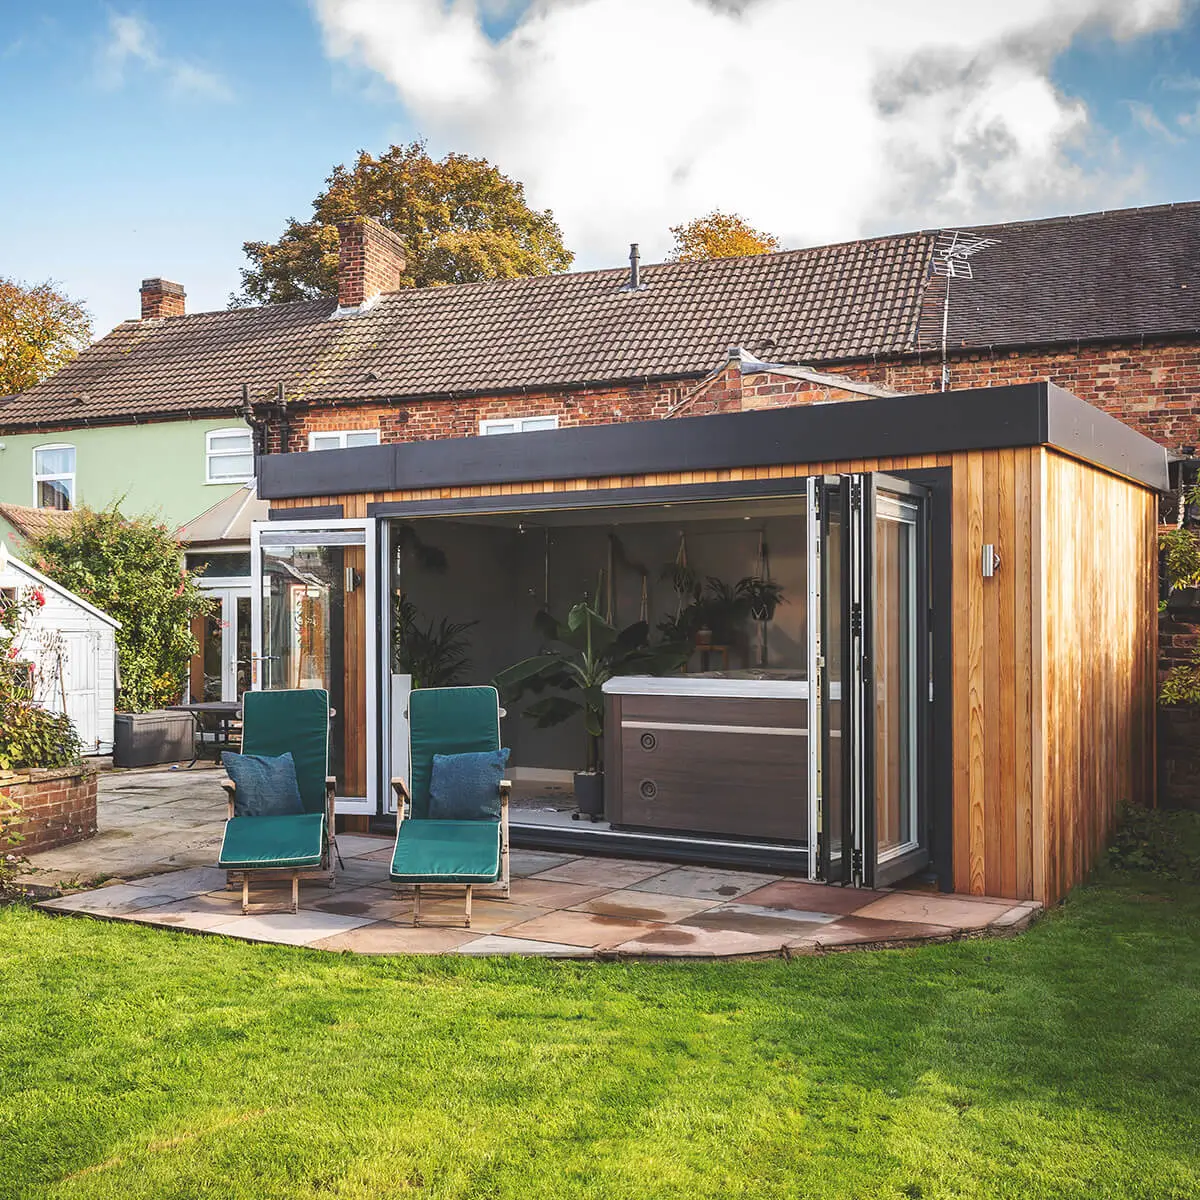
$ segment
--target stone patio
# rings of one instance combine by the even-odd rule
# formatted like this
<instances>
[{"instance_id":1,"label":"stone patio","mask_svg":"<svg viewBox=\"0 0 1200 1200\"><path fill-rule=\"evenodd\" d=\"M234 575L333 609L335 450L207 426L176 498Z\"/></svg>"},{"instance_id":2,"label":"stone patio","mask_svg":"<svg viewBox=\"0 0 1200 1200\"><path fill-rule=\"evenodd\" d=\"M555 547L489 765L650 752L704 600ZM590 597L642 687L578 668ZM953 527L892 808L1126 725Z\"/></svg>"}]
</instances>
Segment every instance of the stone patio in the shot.
<instances>
[{"instance_id":1,"label":"stone patio","mask_svg":"<svg viewBox=\"0 0 1200 1200\"><path fill-rule=\"evenodd\" d=\"M44 894L80 887L39 903L45 912L123 921L256 941L367 954L413 953L548 956L572 958L763 958L871 947L903 946L1017 932L1032 923L1040 904L920 891L872 891L828 887L769 874L644 861L513 850L511 900L475 898L471 930L462 928L462 889L423 889L422 928L411 927L412 900L387 881L391 838L343 834L337 838L345 864L332 890L319 883L301 885L301 911L242 915L239 891L226 891L224 872L214 868L226 806L213 769L193 769L110 772L101 777L97 837L33 857L24 881ZM252 892L254 903L286 899L282 886L274 898L267 887Z\"/></svg>"}]
</instances>

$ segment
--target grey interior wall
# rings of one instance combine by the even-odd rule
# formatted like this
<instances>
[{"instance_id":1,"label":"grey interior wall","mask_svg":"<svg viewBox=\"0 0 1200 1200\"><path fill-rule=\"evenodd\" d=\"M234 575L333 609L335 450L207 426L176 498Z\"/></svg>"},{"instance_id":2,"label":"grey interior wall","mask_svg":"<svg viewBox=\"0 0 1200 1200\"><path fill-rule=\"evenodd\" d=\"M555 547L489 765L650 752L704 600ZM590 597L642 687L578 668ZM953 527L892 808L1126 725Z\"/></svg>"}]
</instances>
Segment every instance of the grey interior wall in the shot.
<instances>
[{"instance_id":1,"label":"grey interior wall","mask_svg":"<svg viewBox=\"0 0 1200 1200\"><path fill-rule=\"evenodd\" d=\"M786 600L767 627L767 665L802 671L806 660L806 527L798 506L796 516L758 518L749 504L745 511L750 518L697 519L550 527L539 524L535 513L517 527L428 517L411 523L422 539L446 553L447 569L442 574L419 568L413 555L406 554L398 580L424 620L478 621L471 631L471 668L463 682L486 683L500 670L543 649L533 617L543 606L561 621L575 602L586 601L607 615L611 599L613 621L620 628L641 618L643 575L651 627L676 610L677 600L668 572L684 536L689 564L704 578L711 575L731 584L756 572L760 534L768 545L770 576L783 587ZM542 731L514 712L503 721L503 741L512 749L512 765L575 771L584 765L585 739L581 717ZM759 665L752 627L749 621L730 654L730 669ZM612 589L603 582L612 563Z\"/></svg>"}]
</instances>

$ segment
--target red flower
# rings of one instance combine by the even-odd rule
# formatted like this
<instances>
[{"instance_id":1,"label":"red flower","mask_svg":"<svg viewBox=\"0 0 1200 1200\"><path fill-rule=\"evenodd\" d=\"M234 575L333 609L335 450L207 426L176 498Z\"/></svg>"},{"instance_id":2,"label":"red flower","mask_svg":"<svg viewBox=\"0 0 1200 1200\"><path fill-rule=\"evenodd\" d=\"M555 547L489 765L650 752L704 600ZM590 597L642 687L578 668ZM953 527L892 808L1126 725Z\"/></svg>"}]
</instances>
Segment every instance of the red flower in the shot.
<instances>
[{"instance_id":1,"label":"red flower","mask_svg":"<svg viewBox=\"0 0 1200 1200\"><path fill-rule=\"evenodd\" d=\"M31 594L37 605L40 607L44 606L46 602L45 593L39 588L33 588Z\"/></svg>"}]
</instances>

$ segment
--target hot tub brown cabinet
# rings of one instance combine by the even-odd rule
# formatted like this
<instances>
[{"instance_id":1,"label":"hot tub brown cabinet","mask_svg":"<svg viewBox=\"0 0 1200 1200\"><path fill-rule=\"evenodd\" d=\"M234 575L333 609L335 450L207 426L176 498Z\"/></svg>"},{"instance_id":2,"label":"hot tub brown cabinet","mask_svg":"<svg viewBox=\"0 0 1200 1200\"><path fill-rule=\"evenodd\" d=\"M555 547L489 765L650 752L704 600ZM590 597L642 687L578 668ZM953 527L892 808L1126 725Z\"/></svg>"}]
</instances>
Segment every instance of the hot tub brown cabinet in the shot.
<instances>
[{"instance_id":1,"label":"hot tub brown cabinet","mask_svg":"<svg viewBox=\"0 0 1200 1200\"><path fill-rule=\"evenodd\" d=\"M807 683L798 680L679 677L654 678L629 676L606 682L605 793L606 816L613 826L804 843L807 837Z\"/></svg>"}]
</instances>

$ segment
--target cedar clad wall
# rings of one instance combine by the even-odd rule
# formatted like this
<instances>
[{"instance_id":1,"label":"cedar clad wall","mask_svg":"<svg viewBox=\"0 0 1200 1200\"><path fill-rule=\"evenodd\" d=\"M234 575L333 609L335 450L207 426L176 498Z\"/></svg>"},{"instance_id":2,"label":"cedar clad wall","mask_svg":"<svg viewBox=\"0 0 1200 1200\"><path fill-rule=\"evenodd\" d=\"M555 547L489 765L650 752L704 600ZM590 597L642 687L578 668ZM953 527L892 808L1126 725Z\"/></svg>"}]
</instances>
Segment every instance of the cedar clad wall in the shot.
<instances>
[{"instance_id":1,"label":"cedar clad wall","mask_svg":"<svg viewBox=\"0 0 1200 1200\"><path fill-rule=\"evenodd\" d=\"M1102 852L1119 806L1124 802L1154 803L1154 740L1157 613L1156 542L1157 505L1154 494L1056 454L1043 453L1042 524L1044 744L1042 748L1045 898L1054 902L1085 877Z\"/></svg>"},{"instance_id":2,"label":"cedar clad wall","mask_svg":"<svg viewBox=\"0 0 1200 1200\"><path fill-rule=\"evenodd\" d=\"M952 500L953 792L954 888L959 892L1055 901L1086 875L1100 851L1118 806L1126 800L1151 803L1153 795L1153 727L1156 647L1155 494L1039 447L935 456L440 489L274 501L275 509L340 502L347 517L364 517L372 501L408 502L490 495L529 495L533 507L539 494L938 467L952 468ZM993 542L1003 561L995 577L985 580L980 571L981 546Z\"/></svg>"}]
</instances>

